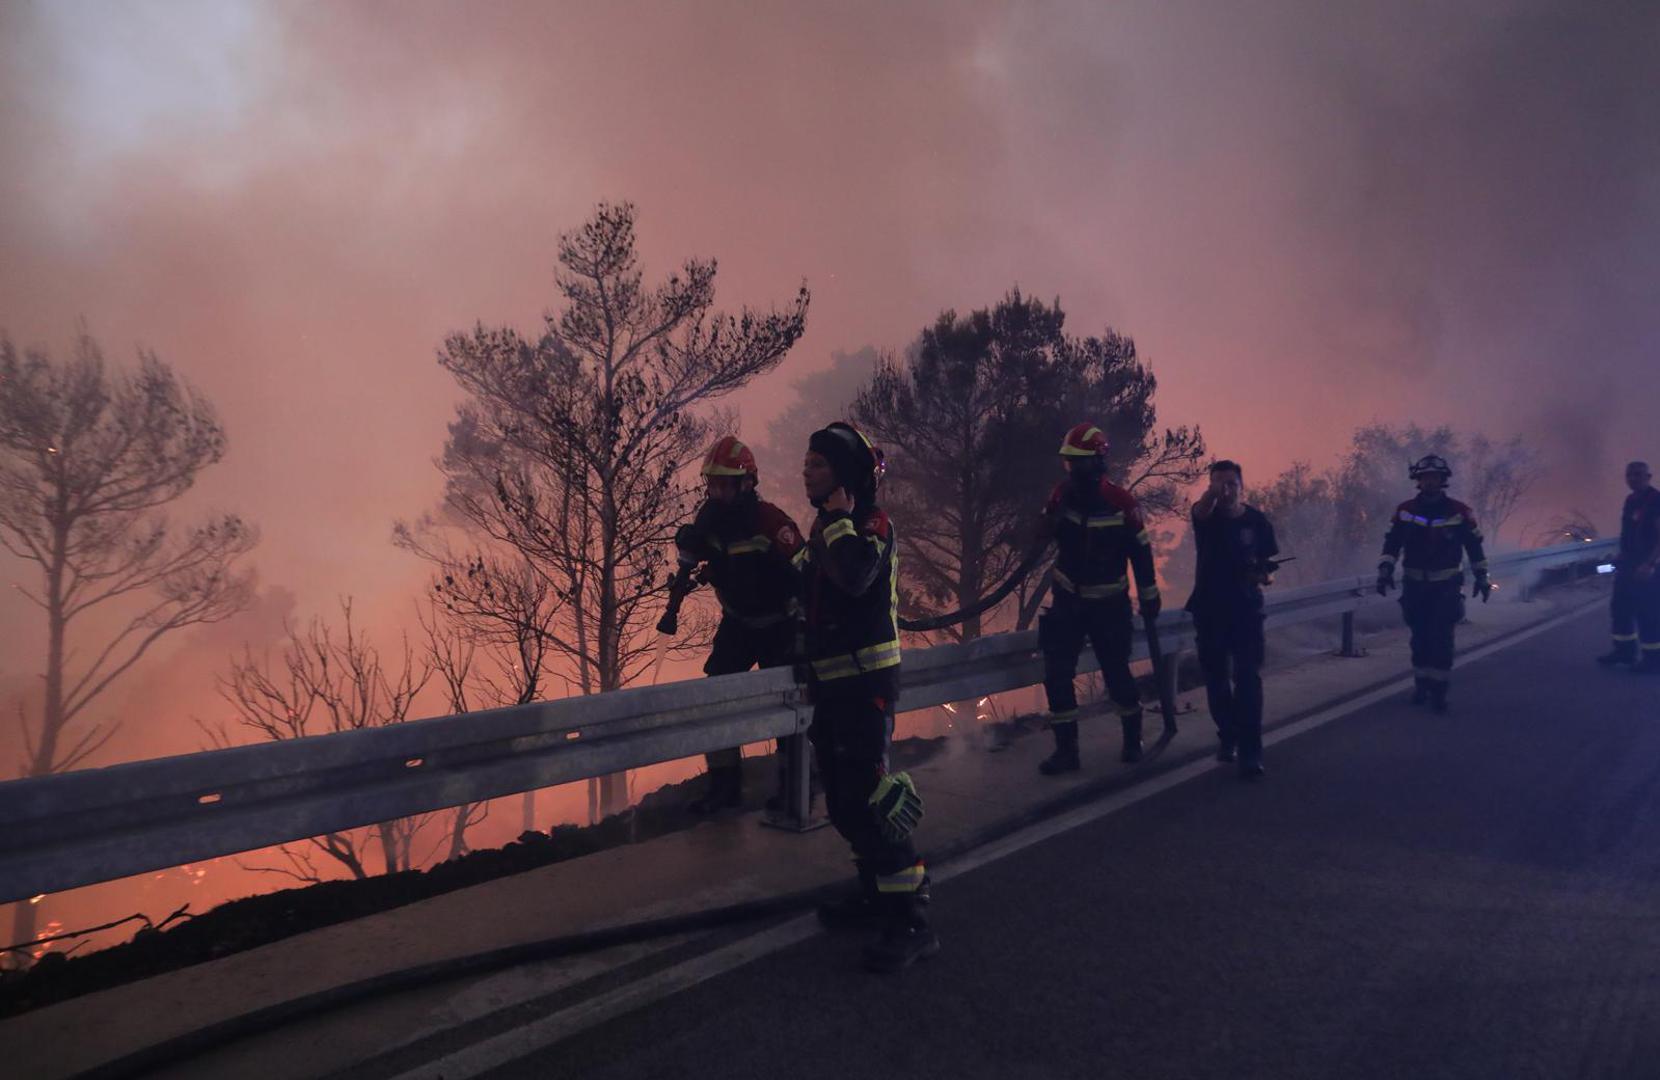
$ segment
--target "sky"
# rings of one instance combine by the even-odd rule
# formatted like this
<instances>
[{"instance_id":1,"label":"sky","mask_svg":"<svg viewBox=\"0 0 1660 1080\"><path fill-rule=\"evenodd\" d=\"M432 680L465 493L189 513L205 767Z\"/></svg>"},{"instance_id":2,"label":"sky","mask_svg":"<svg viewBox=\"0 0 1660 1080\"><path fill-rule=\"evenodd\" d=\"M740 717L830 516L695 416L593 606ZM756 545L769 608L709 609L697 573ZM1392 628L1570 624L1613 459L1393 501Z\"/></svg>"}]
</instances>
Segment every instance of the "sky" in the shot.
<instances>
[{"instance_id":1,"label":"sky","mask_svg":"<svg viewBox=\"0 0 1660 1080\"><path fill-rule=\"evenodd\" d=\"M328 612L346 594L372 627L404 625L424 572L388 543L392 522L432 509L441 486L433 464L458 395L434 355L445 334L481 322L533 330L553 304L554 242L603 200L635 202L647 271L661 275L691 255L719 259L719 307L785 305L804 279L813 293L807 333L781 368L731 399L752 439L795 401L795 383L866 347L899 352L943 309L989 306L1012 287L1063 303L1073 333L1129 332L1160 379L1160 421L1201 426L1213 451L1264 477L1301 458L1325 465L1364 422L1443 424L1532 439L1551 467L1537 511L1575 506L1612 525L1627 457L1660 458L1654 407L1660 338L1660 9L1645 3L1254 1L1250 3L513 3L0 0L0 325L15 341L65 352L80 318L118 361L151 347L218 405L231 449L180 507L182 516L234 509L259 526L259 603L231 625L177 636L110 698L110 709L136 715L110 759L198 748L193 716L215 709L210 680L232 646L273 641L285 618ZM0 590L0 691L27 685L38 662L37 613Z\"/></svg>"}]
</instances>

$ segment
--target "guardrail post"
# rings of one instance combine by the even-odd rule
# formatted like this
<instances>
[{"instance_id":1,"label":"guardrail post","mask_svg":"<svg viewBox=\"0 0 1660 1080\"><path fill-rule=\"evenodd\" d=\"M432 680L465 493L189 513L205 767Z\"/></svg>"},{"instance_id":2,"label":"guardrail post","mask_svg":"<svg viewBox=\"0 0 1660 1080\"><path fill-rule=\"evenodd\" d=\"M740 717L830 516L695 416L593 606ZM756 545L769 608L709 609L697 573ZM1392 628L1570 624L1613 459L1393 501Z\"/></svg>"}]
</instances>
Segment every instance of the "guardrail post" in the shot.
<instances>
[{"instance_id":1,"label":"guardrail post","mask_svg":"<svg viewBox=\"0 0 1660 1080\"><path fill-rule=\"evenodd\" d=\"M830 824L826 817L815 817L812 812L811 767L811 749L805 732L810 720L810 707L798 690L795 694L796 733L778 739L778 750L781 760L780 776L779 809L767 811L762 818L763 825L791 832L804 833Z\"/></svg>"},{"instance_id":2,"label":"guardrail post","mask_svg":"<svg viewBox=\"0 0 1660 1080\"><path fill-rule=\"evenodd\" d=\"M1355 613L1352 609L1342 613L1341 630L1341 643L1338 655L1352 658L1365 655L1357 646L1355 640Z\"/></svg>"}]
</instances>

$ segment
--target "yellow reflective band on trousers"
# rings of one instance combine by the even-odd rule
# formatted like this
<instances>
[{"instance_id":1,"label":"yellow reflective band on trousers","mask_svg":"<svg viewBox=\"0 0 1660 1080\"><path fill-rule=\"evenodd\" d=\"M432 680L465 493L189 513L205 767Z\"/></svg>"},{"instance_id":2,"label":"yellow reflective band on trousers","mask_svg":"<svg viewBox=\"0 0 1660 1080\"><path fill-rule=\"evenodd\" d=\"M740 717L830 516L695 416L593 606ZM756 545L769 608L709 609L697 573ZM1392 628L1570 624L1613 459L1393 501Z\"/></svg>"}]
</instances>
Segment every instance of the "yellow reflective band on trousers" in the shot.
<instances>
[{"instance_id":1,"label":"yellow reflective band on trousers","mask_svg":"<svg viewBox=\"0 0 1660 1080\"><path fill-rule=\"evenodd\" d=\"M1050 713L1049 722L1052 725L1068 723L1076 723L1078 719L1078 709L1071 709Z\"/></svg>"},{"instance_id":2,"label":"yellow reflective band on trousers","mask_svg":"<svg viewBox=\"0 0 1660 1080\"><path fill-rule=\"evenodd\" d=\"M1640 649L1645 652L1654 651L1660 651L1660 641L1654 642L1641 642Z\"/></svg>"},{"instance_id":3,"label":"yellow reflective band on trousers","mask_svg":"<svg viewBox=\"0 0 1660 1080\"><path fill-rule=\"evenodd\" d=\"M829 544L839 538L856 535L856 530L850 518L839 518L826 527L822 533L825 543Z\"/></svg>"},{"instance_id":4,"label":"yellow reflective band on trousers","mask_svg":"<svg viewBox=\"0 0 1660 1080\"><path fill-rule=\"evenodd\" d=\"M1639 640L1637 633L1630 633L1628 634L1612 634L1612 640L1617 643L1634 642Z\"/></svg>"},{"instance_id":5,"label":"yellow reflective band on trousers","mask_svg":"<svg viewBox=\"0 0 1660 1080\"><path fill-rule=\"evenodd\" d=\"M923 863L919 862L895 874L878 875L876 879L878 892L883 893L912 893L919 890L926 876L926 869Z\"/></svg>"},{"instance_id":6,"label":"yellow reflective band on trousers","mask_svg":"<svg viewBox=\"0 0 1660 1080\"><path fill-rule=\"evenodd\" d=\"M1138 589L1138 595L1143 600L1151 599L1159 597L1160 591L1156 585L1150 585L1146 587Z\"/></svg>"},{"instance_id":7,"label":"yellow reflective band on trousers","mask_svg":"<svg viewBox=\"0 0 1660 1080\"><path fill-rule=\"evenodd\" d=\"M1150 534L1148 530L1144 529L1137 534L1136 539L1142 546L1150 546Z\"/></svg>"},{"instance_id":8,"label":"yellow reflective band on trousers","mask_svg":"<svg viewBox=\"0 0 1660 1080\"><path fill-rule=\"evenodd\" d=\"M1450 670L1425 667L1417 667L1412 670L1416 677L1437 681L1450 681Z\"/></svg>"},{"instance_id":9,"label":"yellow reflective band on trousers","mask_svg":"<svg viewBox=\"0 0 1660 1080\"><path fill-rule=\"evenodd\" d=\"M1125 593L1129 586L1128 576L1121 577L1118 581L1106 584L1078 586L1063 572L1057 569L1052 573L1056 585L1085 599L1107 598Z\"/></svg>"},{"instance_id":10,"label":"yellow reflective band on trousers","mask_svg":"<svg viewBox=\"0 0 1660 1080\"><path fill-rule=\"evenodd\" d=\"M821 681L845 678L898 665L901 659L901 647L898 639L858 650L851 654L811 661L813 673Z\"/></svg>"},{"instance_id":11,"label":"yellow reflective band on trousers","mask_svg":"<svg viewBox=\"0 0 1660 1080\"><path fill-rule=\"evenodd\" d=\"M1120 717L1129 717L1138 715L1142 713L1141 705L1138 703L1127 705L1115 703L1115 708Z\"/></svg>"},{"instance_id":12,"label":"yellow reflective band on trousers","mask_svg":"<svg viewBox=\"0 0 1660 1080\"><path fill-rule=\"evenodd\" d=\"M1461 568L1454 568L1442 570L1428 571L1418 569L1406 568L1403 574L1404 580L1415 581L1440 582L1460 576L1462 572Z\"/></svg>"}]
</instances>

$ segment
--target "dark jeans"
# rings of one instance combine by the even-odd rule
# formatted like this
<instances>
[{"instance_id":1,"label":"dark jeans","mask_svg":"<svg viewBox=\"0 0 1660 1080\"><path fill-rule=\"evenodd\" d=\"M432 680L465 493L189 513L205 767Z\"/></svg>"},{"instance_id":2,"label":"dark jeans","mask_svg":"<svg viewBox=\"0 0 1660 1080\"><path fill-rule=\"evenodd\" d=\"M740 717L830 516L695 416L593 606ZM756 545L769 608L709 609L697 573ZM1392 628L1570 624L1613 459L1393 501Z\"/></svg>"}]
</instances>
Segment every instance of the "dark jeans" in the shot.
<instances>
[{"instance_id":1,"label":"dark jeans","mask_svg":"<svg viewBox=\"0 0 1660 1080\"><path fill-rule=\"evenodd\" d=\"M1449 679L1455 653L1455 627L1464 616L1465 609L1461 577L1442 582L1407 581L1403 583L1400 601L1405 621L1410 630L1411 656L1415 677L1444 684Z\"/></svg>"},{"instance_id":2,"label":"dark jeans","mask_svg":"<svg viewBox=\"0 0 1660 1080\"><path fill-rule=\"evenodd\" d=\"M1264 617L1259 607L1231 609L1223 606L1215 610L1194 611L1197 653L1205 679L1208 704L1223 746L1236 748L1247 763L1261 758L1263 701L1261 670L1265 656Z\"/></svg>"},{"instance_id":3,"label":"dark jeans","mask_svg":"<svg viewBox=\"0 0 1660 1080\"><path fill-rule=\"evenodd\" d=\"M1074 680L1080 655L1086 639L1093 648L1111 698L1122 717L1140 714L1139 692L1129 667L1132 638L1131 606L1128 596L1096 600L1082 600L1057 588L1052 605L1040 619L1039 640L1045 663L1045 689L1050 712L1067 718L1078 709Z\"/></svg>"}]
</instances>

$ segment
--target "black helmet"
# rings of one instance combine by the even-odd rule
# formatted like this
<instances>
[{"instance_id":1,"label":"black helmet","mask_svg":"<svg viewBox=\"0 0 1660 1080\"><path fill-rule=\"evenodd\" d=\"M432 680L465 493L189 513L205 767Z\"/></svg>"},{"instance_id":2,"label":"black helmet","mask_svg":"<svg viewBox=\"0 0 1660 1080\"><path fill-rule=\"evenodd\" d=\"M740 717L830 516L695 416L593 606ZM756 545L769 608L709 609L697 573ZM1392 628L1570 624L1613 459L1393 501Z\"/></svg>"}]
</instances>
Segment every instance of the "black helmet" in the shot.
<instances>
[{"instance_id":1,"label":"black helmet","mask_svg":"<svg viewBox=\"0 0 1660 1080\"><path fill-rule=\"evenodd\" d=\"M809 440L809 449L822 455L829 461L839 483L846 487L857 502L872 502L886 469L885 456L859 428L838 420L813 433Z\"/></svg>"},{"instance_id":2,"label":"black helmet","mask_svg":"<svg viewBox=\"0 0 1660 1080\"><path fill-rule=\"evenodd\" d=\"M1422 475L1439 474L1444 481L1451 479L1452 471L1445 459L1438 455L1430 454L1422 457L1409 466L1409 479L1416 480Z\"/></svg>"}]
</instances>

